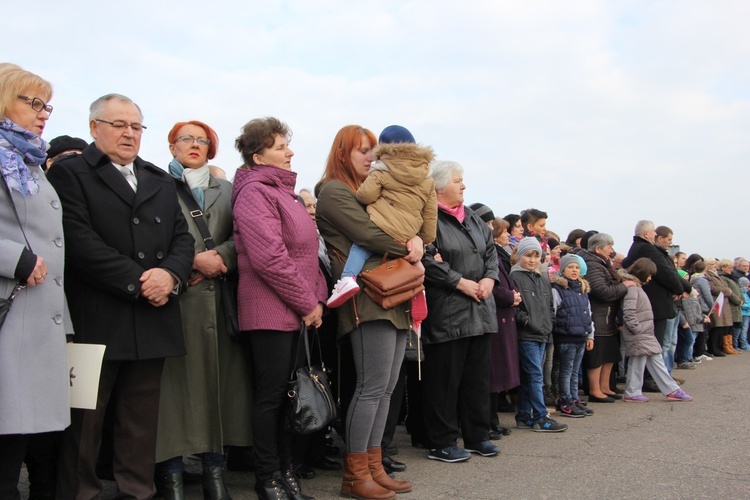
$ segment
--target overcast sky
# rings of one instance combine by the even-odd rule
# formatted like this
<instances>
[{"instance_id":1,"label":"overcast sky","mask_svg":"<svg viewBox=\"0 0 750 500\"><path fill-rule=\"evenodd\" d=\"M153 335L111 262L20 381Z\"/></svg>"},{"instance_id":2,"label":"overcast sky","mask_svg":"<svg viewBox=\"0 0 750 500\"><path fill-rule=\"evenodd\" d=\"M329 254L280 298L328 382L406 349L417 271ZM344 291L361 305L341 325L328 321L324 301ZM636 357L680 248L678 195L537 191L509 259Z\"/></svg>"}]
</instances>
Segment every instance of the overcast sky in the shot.
<instances>
[{"instance_id":1,"label":"overcast sky","mask_svg":"<svg viewBox=\"0 0 750 500\"><path fill-rule=\"evenodd\" d=\"M43 135L47 141L63 133L88 139L88 104L105 93L120 92L138 102L146 118L140 156L165 168L170 159L166 136L175 121L204 120L218 131L221 146L214 162L232 174L241 161L233 143L242 125L252 118L273 115L288 123L293 132L293 168L298 174L298 188L312 187L321 175L333 137L342 126L356 122L378 134L388 124L406 125L421 144L433 146L438 158L457 161L465 167L466 204L481 201L500 216L534 206L549 213L548 228L564 236L575 227L612 233L618 251L627 252L636 221L646 218L671 227L682 250L720 257L750 256L746 175L750 148L750 2L742 1L394 1L167 1L43 1L16 8L15 21L4 23L0 60L14 62L54 83L54 112Z\"/></svg>"}]
</instances>

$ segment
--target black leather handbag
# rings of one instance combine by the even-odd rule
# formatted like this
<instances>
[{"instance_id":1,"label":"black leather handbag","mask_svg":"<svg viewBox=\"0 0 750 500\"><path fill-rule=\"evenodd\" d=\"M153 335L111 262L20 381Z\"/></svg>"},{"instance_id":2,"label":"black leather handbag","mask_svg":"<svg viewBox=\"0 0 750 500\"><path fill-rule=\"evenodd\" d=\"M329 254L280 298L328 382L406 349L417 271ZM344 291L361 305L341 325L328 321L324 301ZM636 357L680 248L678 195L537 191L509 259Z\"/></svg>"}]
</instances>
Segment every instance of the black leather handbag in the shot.
<instances>
[{"instance_id":1,"label":"black leather handbag","mask_svg":"<svg viewBox=\"0 0 750 500\"><path fill-rule=\"evenodd\" d=\"M292 371L288 388L289 405L286 422L288 429L294 433L304 435L315 432L323 428L333 421L337 415L337 409L325 368L321 357L321 366L312 365L310 355L310 346L307 333L307 327L302 322L297 352L296 361L303 344L306 356L304 366L296 368ZM317 330L313 330L319 353L321 352L320 342L317 336Z\"/></svg>"}]
</instances>

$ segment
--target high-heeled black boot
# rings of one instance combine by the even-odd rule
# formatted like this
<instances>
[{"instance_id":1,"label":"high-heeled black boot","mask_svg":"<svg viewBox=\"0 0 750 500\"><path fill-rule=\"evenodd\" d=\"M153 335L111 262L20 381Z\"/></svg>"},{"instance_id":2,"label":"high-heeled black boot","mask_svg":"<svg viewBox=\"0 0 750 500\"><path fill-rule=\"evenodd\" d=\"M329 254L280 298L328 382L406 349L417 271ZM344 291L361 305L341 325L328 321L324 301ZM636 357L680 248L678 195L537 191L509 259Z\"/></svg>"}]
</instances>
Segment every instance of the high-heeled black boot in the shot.
<instances>
[{"instance_id":1,"label":"high-heeled black boot","mask_svg":"<svg viewBox=\"0 0 750 500\"><path fill-rule=\"evenodd\" d=\"M289 500L280 471L273 472L272 478L261 481L260 480L256 481L254 489L260 500Z\"/></svg>"},{"instance_id":2,"label":"high-heeled black boot","mask_svg":"<svg viewBox=\"0 0 750 500\"><path fill-rule=\"evenodd\" d=\"M301 488L295 477L294 473L288 469L282 472L282 479L284 487L289 498L295 500L314 500L314 497L306 495L301 492Z\"/></svg>"},{"instance_id":3,"label":"high-heeled black boot","mask_svg":"<svg viewBox=\"0 0 750 500\"><path fill-rule=\"evenodd\" d=\"M223 467L219 466L204 467L203 466L202 484L204 500L231 500L231 496L227 492L224 482L223 471Z\"/></svg>"},{"instance_id":4,"label":"high-heeled black boot","mask_svg":"<svg viewBox=\"0 0 750 500\"><path fill-rule=\"evenodd\" d=\"M162 474L159 476L160 490L164 500L185 500L184 491L183 475L182 472L176 472L174 473Z\"/></svg>"}]
</instances>

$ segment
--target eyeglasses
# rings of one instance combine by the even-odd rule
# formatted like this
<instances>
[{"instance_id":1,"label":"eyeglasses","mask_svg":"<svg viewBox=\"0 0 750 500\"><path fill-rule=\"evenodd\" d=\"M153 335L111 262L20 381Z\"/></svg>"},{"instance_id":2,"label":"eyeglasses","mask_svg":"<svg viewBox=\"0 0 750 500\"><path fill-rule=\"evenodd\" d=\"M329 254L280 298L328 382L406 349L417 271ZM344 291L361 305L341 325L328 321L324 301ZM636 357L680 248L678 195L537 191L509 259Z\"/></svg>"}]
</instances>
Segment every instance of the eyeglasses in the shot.
<instances>
[{"instance_id":1,"label":"eyeglasses","mask_svg":"<svg viewBox=\"0 0 750 500\"><path fill-rule=\"evenodd\" d=\"M142 133L142 131L147 129L147 127L139 123L128 123L122 120L108 121L101 119L95 119L94 121L107 124L111 126L116 130L121 132L130 127L134 133Z\"/></svg>"},{"instance_id":2,"label":"eyeglasses","mask_svg":"<svg viewBox=\"0 0 750 500\"><path fill-rule=\"evenodd\" d=\"M30 104L32 109L37 112L45 111L49 114L51 114L53 110L53 106L47 104L40 99L35 97L33 98L27 96L21 95L17 95L18 98L25 101Z\"/></svg>"},{"instance_id":3,"label":"eyeglasses","mask_svg":"<svg viewBox=\"0 0 750 500\"><path fill-rule=\"evenodd\" d=\"M179 136L176 140L183 143L192 145L195 142L202 146L209 146L211 143L210 139L201 137L197 138L192 136Z\"/></svg>"}]
</instances>

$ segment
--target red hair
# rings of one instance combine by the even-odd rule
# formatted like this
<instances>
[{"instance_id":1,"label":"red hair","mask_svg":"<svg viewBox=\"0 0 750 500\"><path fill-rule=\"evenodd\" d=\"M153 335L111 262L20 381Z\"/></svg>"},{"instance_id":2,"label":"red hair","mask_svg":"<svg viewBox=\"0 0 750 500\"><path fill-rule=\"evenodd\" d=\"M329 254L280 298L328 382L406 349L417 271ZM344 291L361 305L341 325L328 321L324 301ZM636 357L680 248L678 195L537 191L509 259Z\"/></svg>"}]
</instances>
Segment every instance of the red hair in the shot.
<instances>
[{"instance_id":1,"label":"red hair","mask_svg":"<svg viewBox=\"0 0 750 500\"><path fill-rule=\"evenodd\" d=\"M215 158L218 148L218 136L212 128L203 122L195 120L190 120L192 121L179 122L174 125L168 135L168 140L170 144L174 144L177 140L179 131L183 126L190 125L201 127L205 132L207 137L210 141L208 149L207 157L209 160Z\"/></svg>"},{"instance_id":2,"label":"red hair","mask_svg":"<svg viewBox=\"0 0 750 500\"><path fill-rule=\"evenodd\" d=\"M373 147L377 144L377 140L374 134L369 130L357 125L348 125L339 130L335 137L327 160L324 174L321 182L338 181L345 183L355 193L362 182L362 181L356 177L354 170L349 161L352 151L362 146L363 137L367 138Z\"/></svg>"}]
</instances>

